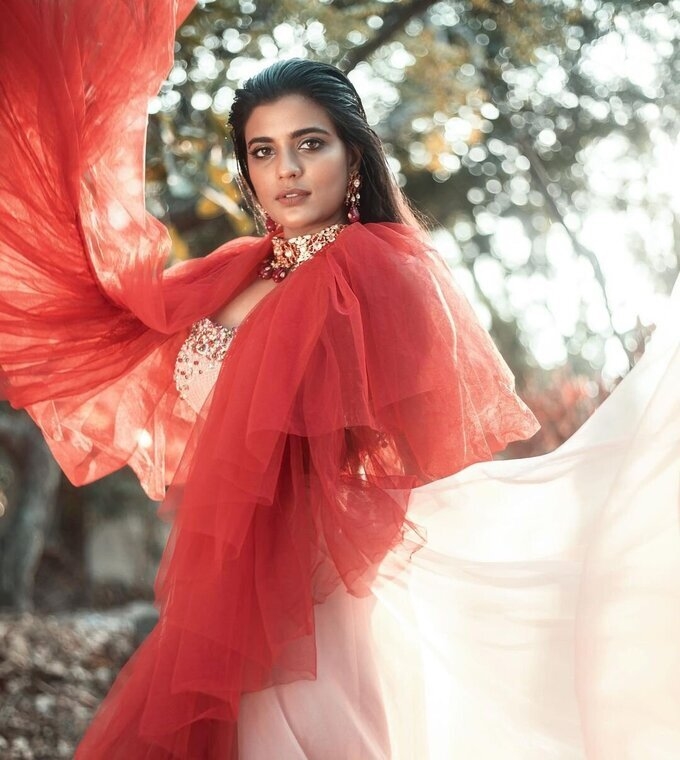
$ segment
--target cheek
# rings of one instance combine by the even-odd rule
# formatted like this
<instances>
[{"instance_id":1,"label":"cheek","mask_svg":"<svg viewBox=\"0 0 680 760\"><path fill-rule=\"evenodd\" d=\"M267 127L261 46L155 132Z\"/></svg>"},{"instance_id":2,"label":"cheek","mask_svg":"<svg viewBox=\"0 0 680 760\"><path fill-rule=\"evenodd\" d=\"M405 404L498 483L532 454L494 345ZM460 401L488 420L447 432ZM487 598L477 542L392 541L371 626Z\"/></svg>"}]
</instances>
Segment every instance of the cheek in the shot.
<instances>
[{"instance_id":1,"label":"cheek","mask_svg":"<svg viewBox=\"0 0 680 760\"><path fill-rule=\"evenodd\" d=\"M347 187L349 179L348 174L344 165L338 175L336 182L336 189L337 197L341 203L344 203L345 198L347 191Z\"/></svg>"},{"instance_id":2,"label":"cheek","mask_svg":"<svg viewBox=\"0 0 680 760\"><path fill-rule=\"evenodd\" d=\"M266 175L256 166L249 166L248 167L250 182L254 193L257 198L265 194L267 187Z\"/></svg>"},{"instance_id":3,"label":"cheek","mask_svg":"<svg viewBox=\"0 0 680 760\"><path fill-rule=\"evenodd\" d=\"M328 163L320 172L321 179L326 184L327 193L335 198L341 197L343 200L346 192L348 177L347 164L344 156L337 156L333 161Z\"/></svg>"}]
</instances>

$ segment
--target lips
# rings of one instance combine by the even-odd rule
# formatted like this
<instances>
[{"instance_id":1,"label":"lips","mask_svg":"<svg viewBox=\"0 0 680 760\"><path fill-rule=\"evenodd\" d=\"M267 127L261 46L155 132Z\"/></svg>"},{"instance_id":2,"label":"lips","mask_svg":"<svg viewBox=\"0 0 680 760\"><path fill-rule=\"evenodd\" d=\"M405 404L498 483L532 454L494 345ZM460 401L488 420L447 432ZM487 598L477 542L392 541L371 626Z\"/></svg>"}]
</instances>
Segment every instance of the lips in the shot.
<instances>
[{"instance_id":1,"label":"lips","mask_svg":"<svg viewBox=\"0 0 680 760\"><path fill-rule=\"evenodd\" d=\"M283 191L276 196L277 201L285 205L292 205L304 201L310 194L309 192L300 188L290 188Z\"/></svg>"}]
</instances>

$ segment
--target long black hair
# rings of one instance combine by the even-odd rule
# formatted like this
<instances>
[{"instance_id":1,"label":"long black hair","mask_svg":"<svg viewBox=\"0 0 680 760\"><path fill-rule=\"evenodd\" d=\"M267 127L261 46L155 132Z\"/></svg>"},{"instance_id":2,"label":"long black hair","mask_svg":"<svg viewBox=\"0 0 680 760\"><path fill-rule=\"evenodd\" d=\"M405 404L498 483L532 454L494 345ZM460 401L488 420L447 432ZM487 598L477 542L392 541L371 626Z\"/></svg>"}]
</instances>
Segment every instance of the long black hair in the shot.
<instances>
[{"instance_id":1,"label":"long black hair","mask_svg":"<svg viewBox=\"0 0 680 760\"><path fill-rule=\"evenodd\" d=\"M325 110L334 125L338 135L348 148L356 150L361 156L359 171L362 182L359 210L362 222L397 222L419 227L417 219L391 173L380 139L368 124L363 106L355 88L343 72L329 64L302 59L289 59L275 63L248 80L236 91L228 122L231 129L235 155L240 172L249 190L254 194L254 189L248 172L245 130L248 119L257 106L273 102L287 95L301 95L313 101Z\"/></svg>"}]
</instances>

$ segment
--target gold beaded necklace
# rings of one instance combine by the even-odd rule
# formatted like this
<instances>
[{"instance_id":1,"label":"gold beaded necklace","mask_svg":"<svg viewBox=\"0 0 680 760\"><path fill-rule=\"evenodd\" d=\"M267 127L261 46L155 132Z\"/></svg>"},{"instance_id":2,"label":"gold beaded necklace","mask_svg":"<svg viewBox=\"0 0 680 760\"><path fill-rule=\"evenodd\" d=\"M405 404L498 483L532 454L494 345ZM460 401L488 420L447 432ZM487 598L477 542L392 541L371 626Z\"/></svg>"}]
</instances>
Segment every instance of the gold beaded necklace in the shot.
<instances>
[{"instance_id":1,"label":"gold beaded necklace","mask_svg":"<svg viewBox=\"0 0 680 760\"><path fill-rule=\"evenodd\" d=\"M280 282L292 271L319 252L336 239L338 235L347 225L338 223L316 232L303 235L288 239L278 236L272 237L273 254L262 263L258 273L261 279L273 279L276 283Z\"/></svg>"}]
</instances>

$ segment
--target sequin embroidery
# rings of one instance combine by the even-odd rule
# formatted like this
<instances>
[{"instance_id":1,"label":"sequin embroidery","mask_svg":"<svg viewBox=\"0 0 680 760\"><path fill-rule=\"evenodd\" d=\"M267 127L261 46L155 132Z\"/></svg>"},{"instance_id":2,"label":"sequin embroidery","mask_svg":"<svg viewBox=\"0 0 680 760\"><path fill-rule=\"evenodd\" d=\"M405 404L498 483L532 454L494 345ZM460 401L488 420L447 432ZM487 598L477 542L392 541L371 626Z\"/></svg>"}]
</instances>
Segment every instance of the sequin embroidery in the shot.
<instances>
[{"instance_id":1,"label":"sequin embroidery","mask_svg":"<svg viewBox=\"0 0 680 760\"><path fill-rule=\"evenodd\" d=\"M237 328L224 326L216 323L209 318L204 318L193 324L189 335L179 350L174 369L174 380L180 396L194 408L200 408L217 378L220 368Z\"/></svg>"}]
</instances>

